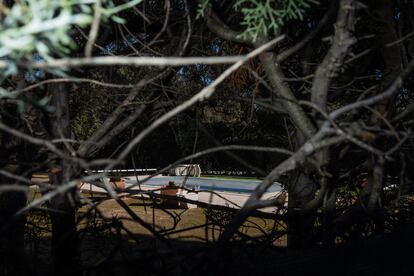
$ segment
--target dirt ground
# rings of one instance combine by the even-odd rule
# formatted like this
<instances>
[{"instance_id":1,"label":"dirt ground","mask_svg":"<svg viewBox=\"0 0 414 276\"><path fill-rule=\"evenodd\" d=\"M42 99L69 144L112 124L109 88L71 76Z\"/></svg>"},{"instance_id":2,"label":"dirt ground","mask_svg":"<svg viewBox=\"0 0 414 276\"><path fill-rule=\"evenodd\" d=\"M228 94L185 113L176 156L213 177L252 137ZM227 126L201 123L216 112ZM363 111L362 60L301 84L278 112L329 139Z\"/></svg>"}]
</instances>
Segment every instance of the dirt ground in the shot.
<instances>
[{"instance_id":1,"label":"dirt ground","mask_svg":"<svg viewBox=\"0 0 414 276\"><path fill-rule=\"evenodd\" d=\"M160 232L164 237L172 239L178 239L188 241L203 241L207 242L217 240L222 229L219 224L226 225L231 219L231 213L223 211L207 211L201 208L185 209L170 208L161 204L154 205L150 200L138 198L123 198L124 201L129 208L155 230ZM153 235L139 223L133 220L126 210L119 205L115 200L111 199L101 201L97 208L100 214L107 219L114 218L120 220L125 228L124 232L129 232L130 234L147 235ZM269 234L276 229L281 230L281 226L275 224L273 220L254 217L250 217L240 229L240 232L253 238L262 237ZM286 237L280 237L273 244L281 247L286 245ZM92 208L86 205L78 211L80 215L85 214Z\"/></svg>"},{"instance_id":2,"label":"dirt ground","mask_svg":"<svg viewBox=\"0 0 414 276\"><path fill-rule=\"evenodd\" d=\"M140 223L133 219L131 215L113 199L108 198L104 195L82 193L82 207L77 211L80 257L85 266L95 266L105 260L121 261L135 259L142 259L141 252L154 252L153 248L163 249L158 239L154 239L154 235ZM231 221L233 213L228 211L208 210L201 208L184 209L174 208L158 200L155 205L153 201L144 198L130 197L121 198L128 209L164 238L181 248L186 247L190 250L205 249L218 239L223 228ZM37 267L48 270L52 264L51 237L51 222L47 210L47 206L42 206L36 210L31 211L28 215L27 220L26 234L28 255L34 259ZM254 217L249 217L236 235L236 240L242 240L248 243L260 240L268 245L273 245L279 248L286 248L286 236L280 234L278 238L275 233L285 231L284 226L275 224L274 220ZM39 192L34 190L29 194L29 201L41 196Z\"/></svg>"}]
</instances>

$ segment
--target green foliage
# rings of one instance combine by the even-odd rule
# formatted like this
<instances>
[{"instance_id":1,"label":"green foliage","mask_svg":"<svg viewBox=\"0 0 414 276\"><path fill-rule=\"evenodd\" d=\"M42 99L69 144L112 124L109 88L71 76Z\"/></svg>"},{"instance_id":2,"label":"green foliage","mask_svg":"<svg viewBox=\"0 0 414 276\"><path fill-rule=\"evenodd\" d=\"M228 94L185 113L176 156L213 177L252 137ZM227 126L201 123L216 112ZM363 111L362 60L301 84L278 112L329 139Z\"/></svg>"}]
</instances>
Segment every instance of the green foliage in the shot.
<instances>
[{"instance_id":1,"label":"green foliage","mask_svg":"<svg viewBox=\"0 0 414 276\"><path fill-rule=\"evenodd\" d=\"M95 7L102 6L99 10L103 21L111 19L119 23L123 23L123 19L115 15L118 13L134 6L143 0L132 0L120 5L115 5L112 0L20 0L15 2L12 6L8 7L0 3L0 59L8 60L8 67L0 71L0 85L7 77L18 74L18 68L17 64L27 62L36 59L37 61L52 59L57 56L62 57L68 56L77 46L75 42L72 38L71 28L74 26L85 27L91 24L94 19L94 5L99 1L101 5L96 5ZM4 98L17 99L19 111L23 112L25 99L18 93L12 93L0 86L0 99ZM47 109L46 100L34 104ZM58 75L64 75L60 68L50 72Z\"/></svg>"},{"instance_id":2,"label":"green foliage","mask_svg":"<svg viewBox=\"0 0 414 276\"><path fill-rule=\"evenodd\" d=\"M112 105L109 99L108 92L100 87L95 87L94 85L88 86L85 85L78 88L70 94L71 116L71 127L76 138L80 140L85 140L91 136L102 124L107 114L111 112ZM97 74L95 77L99 77Z\"/></svg>"},{"instance_id":3,"label":"green foliage","mask_svg":"<svg viewBox=\"0 0 414 276\"><path fill-rule=\"evenodd\" d=\"M91 23L93 18L88 12L93 12L90 10L82 9L78 12L74 12L75 5L83 6L90 3L90 1L83 1L71 3L70 1L38 0L36 1L30 0L24 0L16 3L10 9L4 11L6 16L1 25L0 30L0 57L17 60L25 57L29 54L39 53L42 57L49 58L51 54L57 54L61 55L68 54L70 49L76 47L69 34L69 28L73 25L85 26Z\"/></svg>"},{"instance_id":4,"label":"green foliage","mask_svg":"<svg viewBox=\"0 0 414 276\"><path fill-rule=\"evenodd\" d=\"M3 19L0 25L0 58L5 58L12 63L8 71L2 72L2 75L8 75L16 73L16 68L12 62L21 62L25 60L31 60L34 54L38 54L44 59L49 59L56 55L59 56L67 56L76 46L71 36L70 29L74 26L86 27L92 23L94 11L91 6L98 0L23 0L16 1L12 7L8 8L2 5L0 11L0 15ZM103 0L101 11L103 20L110 18L121 11L130 8L143 0L133 0L117 6L110 0ZM119 17L115 17L113 20L120 21Z\"/></svg>"},{"instance_id":5,"label":"green foliage","mask_svg":"<svg viewBox=\"0 0 414 276\"><path fill-rule=\"evenodd\" d=\"M287 20L296 19L302 20L307 9L313 4L317 4L318 0L281 0L277 1L265 0L238 0L234 7L236 10L240 10L243 15L243 20L241 24L246 28L241 35L243 37L252 37L255 41L260 34L266 34L270 31L277 31Z\"/></svg>"},{"instance_id":6,"label":"green foliage","mask_svg":"<svg viewBox=\"0 0 414 276\"><path fill-rule=\"evenodd\" d=\"M72 120L71 125L73 131L77 139L85 140L93 134L99 127L102 123L102 122L98 116L94 113L88 113L84 112L79 114Z\"/></svg>"},{"instance_id":7,"label":"green foliage","mask_svg":"<svg viewBox=\"0 0 414 276\"><path fill-rule=\"evenodd\" d=\"M116 171L109 173L110 179L110 181L120 181L121 179L121 173L119 171Z\"/></svg>"},{"instance_id":8,"label":"green foliage","mask_svg":"<svg viewBox=\"0 0 414 276\"><path fill-rule=\"evenodd\" d=\"M287 21L293 19L302 20L307 9L311 7L312 4L319 4L318 0L237 0L234 5L234 8L242 13L243 17L241 24L244 28L244 31L239 35L244 38L250 37L255 41L260 34L266 34L270 31L277 31ZM205 10L209 4L209 0L202 0L198 6L198 13L197 17L203 16Z\"/></svg>"},{"instance_id":9,"label":"green foliage","mask_svg":"<svg viewBox=\"0 0 414 276\"><path fill-rule=\"evenodd\" d=\"M205 11L209 4L209 0L202 0L204 1L199 1L197 10L197 14L196 19L198 19L204 16Z\"/></svg>"}]
</instances>

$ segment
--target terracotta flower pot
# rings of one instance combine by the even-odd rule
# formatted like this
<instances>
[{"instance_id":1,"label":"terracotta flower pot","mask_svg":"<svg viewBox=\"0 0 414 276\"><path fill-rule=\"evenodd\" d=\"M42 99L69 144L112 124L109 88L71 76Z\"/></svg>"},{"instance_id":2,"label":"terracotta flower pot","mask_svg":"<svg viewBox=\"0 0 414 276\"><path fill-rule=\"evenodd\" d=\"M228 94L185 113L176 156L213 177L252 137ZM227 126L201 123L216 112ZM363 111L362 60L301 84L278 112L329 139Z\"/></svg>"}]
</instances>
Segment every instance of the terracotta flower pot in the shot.
<instances>
[{"instance_id":1,"label":"terracotta flower pot","mask_svg":"<svg viewBox=\"0 0 414 276\"><path fill-rule=\"evenodd\" d=\"M176 196L178 191L178 187L170 186L163 186L161 189L161 195L174 196L174 197ZM178 208L178 201L173 199L169 199L166 198L162 200L163 207L164 206L172 208Z\"/></svg>"},{"instance_id":2,"label":"terracotta flower pot","mask_svg":"<svg viewBox=\"0 0 414 276\"><path fill-rule=\"evenodd\" d=\"M123 179L118 179L110 178L110 182L115 190L120 190L125 189L125 180Z\"/></svg>"}]
</instances>

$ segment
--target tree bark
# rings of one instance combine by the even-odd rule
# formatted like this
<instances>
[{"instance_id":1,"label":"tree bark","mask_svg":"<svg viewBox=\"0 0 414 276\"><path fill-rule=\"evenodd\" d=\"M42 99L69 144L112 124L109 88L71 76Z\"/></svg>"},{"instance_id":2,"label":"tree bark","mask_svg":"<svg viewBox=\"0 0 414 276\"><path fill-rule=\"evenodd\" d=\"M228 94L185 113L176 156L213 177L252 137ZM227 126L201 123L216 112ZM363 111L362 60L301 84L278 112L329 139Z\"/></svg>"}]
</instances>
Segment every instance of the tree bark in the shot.
<instances>
[{"instance_id":1,"label":"tree bark","mask_svg":"<svg viewBox=\"0 0 414 276\"><path fill-rule=\"evenodd\" d=\"M331 81L338 74L342 67L344 59L350 53L350 47L354 44L356 40L353 35L353 33L355 22L354 12L355 6L353 0L341 0L339 6L338 17L335 26L335 33L333 43L327 54L320 65L318 67L316 71L311 90L311 101L324 111L327 111L327 96Z\"/></svg>"},{"instance_id":2,"label":"tree bark","mask_svg":"<svg viewBox=\"0 0 414 276\"><path fill-rule=\"evenodd\" d=\"M394 16L394 9L392 1L383 0L379 0L370 3L370 8L372 8L373 22L369 29L375 34L374 43L383 61L383 77L378 87L378 91L382 91L392 84L399 76L402 72L404 63L400 43L395 43L398 39ZM367 213L373 217L376 228L376 234L382 234L385 230L385 218L381 215L376 215L376 211L380 208L383 197L383 180L384 160L379 159L372 154L369 164L368 173L369 173L368 184L371 188L369 197L367 201ZM371 123L377 125L383 125L386 119L392 117L395 110L396 95L380 102L373 107L378 114L373 113L370 119ZM373 142L379 148L385 150L388 144L381 136Z\"/></svg>"},{"instance_id":3,"label":"tree bark","mask_svg":"<svg viewBox=\"0 0 414 276\"><path fill-rule=\"evenodd\" d=\"M54 197L50 203L52 226L52 248L56 273L60 275L75 275L78 267L77 235L75 219L76 209L76 191L73 190L65 194ZM48 92L51 97L51 105L55 107L55 112L49 117L51 130L50 131L51 136L55 139L70 138L71 132L69 117L69 93L67 85L60 83L49 84ZM65 160L56 160L49 163L49 177L52 185L63 185L69 181L78 173L75 166ZM70 145L66 143L62 143L60 148L70 154L74 152Z\"/></svg>"},{"instance_id":4,"label":"tree bark","mask_svg":"<svg viewBox=\"0 0 414 276\"><path fill-rule=\"evenodd\" d=\"M275 53L269 52L260 54L260 59L266 72L267 77L274 92L280 99L283 107L286 111L297 130L298 140L298 148L307 140L311 138L316 133L316 129L312 122L305 112L287 83L285 83L283 71L281 69ZM290 183L288 187L289 200L288 201L288 209L290 213L295 213L295 210L303 209L310 200L314 199L316 184L303 174L300 171L296 183ZM309 232L314 225L314 217L307 215L297 215L295 219L288 222L288 246L295 248L307 247L310 243L310 237ZM239 43L247 43L252 45L259 46L267 42L268 38L262 35L255 43L252 39L241 39L238 33L232 30L228 27L209 9L206 13L206 19L208 27L215 33L221 37Z\"/></svg>"},{"instance_id":5,"label":"tree bark","mask_svg":"<svg viewBox=\"0 0 414 276\"><path fill-rule=\"evenodd\" d=\"M26 205L26 196L24 192L11 191L0 193L0 275L26 275L27 262L24 247L24 237L26 217L24 216L15 217L15 214ZM20 175L22 168L20 165L5 165L2 169L10 173ZM19 183L5 177L0 176L0 185L13 183L17 186Z\"/></svg>"},{"instance_id":6,"label":"tree bark","mask_svg":"<svg viewBox=\"0 0 414 276\"><path fill-rule=\"evenodd\" d=\"M25 207L27 198L25 193L16 191L7 191L0 194L0 275L27 275L27 262L25 250L24 236L26 219L26 215L14 216L18 211ZM23 164L29 160L33 160L34 150L30 150L27 146L24 141L15 136L2 132L0 135L0 151L2 164L0 168L4 171L10 174L21 176L25 169ZM32 127L27 120L32 114L33 110L31 104L26 104L25 109L20 118L15 106L9 106L5 103L1 105L1 111L5 111L9 115L4 115L0 113L0 120L9 126L20 129L25 132L32 134L36 127ZM21 183L4 175L0 175L0 185L6 184L21 185ZM15 79L19 88L24 85L24 81L19 74Z\"/></svg>"},{"instance_id":7,"label":"tree bark","mask_svg":"<svg viewBox=\"0 0 414 276\"><path fill-rule=\"evenodd\" d=\"M288 187L288 211L290 219L288 220L287 229L287 246L292 249L297 249L309 247L313 244L313 235L312 235L314 227L315 219L313 212L307 213L302 212L306 205L314 198L317 184L307 177L305 173L299 172L295 182L291 183Z\"/></svg>"},{"instance_id":8,"label":"tree bark","mask_svg":"<svg viewBox=\"0 0 414 276\"><path fill-rule=\"evenodd\" d=\"M370 31L375 34L374 44L382 58L384 67L383 77L377 91L381 91L388 87L402 72L404 62L403 61L401 47L399 43L395 43L398 39L398 37L394 20L394 10L392 1L384 0L380 0L371 2L368 8L372 9L373 21L369 26ZM375 108L380 114L387 116L391 115L394 110L394 101L396 97L394 97L383 101L376 105Z\"/></svg>"}]
</instances>

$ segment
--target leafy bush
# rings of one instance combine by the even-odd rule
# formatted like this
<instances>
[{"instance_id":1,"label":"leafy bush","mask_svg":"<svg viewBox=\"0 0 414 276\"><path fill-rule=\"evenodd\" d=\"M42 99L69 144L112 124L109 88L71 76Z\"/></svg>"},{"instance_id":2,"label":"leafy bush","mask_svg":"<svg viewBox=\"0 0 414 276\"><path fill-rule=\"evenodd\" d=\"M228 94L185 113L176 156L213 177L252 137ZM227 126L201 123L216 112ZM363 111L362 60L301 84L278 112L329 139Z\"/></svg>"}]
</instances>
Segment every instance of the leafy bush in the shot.
<instances>
[{"instance_id":1,"label":"leafy bush","mask_svg":"<svg viewBox=\"0 0 414 276\"><path fill-rule=\"evenodd\" d=\"M255 42L260 34L266 34L270 31L276 32L287 21L293 19L302 20L307 9L309 9L312 4L318 4L318 0L279 0L275 1L269 0L237 0L233 7L242 13L243 19L240 24L244 27L244 31L239 35L244 38L251 37ZM205 9L209 6L209 0L204 0L199 3L199 8L198 17L204 14Z\"/></svg>"}]
</instances>

